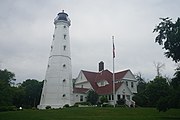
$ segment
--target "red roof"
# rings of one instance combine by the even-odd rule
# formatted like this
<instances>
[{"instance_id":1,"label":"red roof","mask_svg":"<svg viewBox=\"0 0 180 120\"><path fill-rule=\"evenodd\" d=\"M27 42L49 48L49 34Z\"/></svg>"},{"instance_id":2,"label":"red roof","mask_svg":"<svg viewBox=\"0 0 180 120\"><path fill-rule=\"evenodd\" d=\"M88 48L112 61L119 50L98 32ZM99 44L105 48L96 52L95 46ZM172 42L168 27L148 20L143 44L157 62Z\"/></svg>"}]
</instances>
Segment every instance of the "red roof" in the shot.
<instances>
[{"instance_id":1,"label":"red roof","mask_svg":"<svg viewBox=\"0 0 180 120\"><path fill-rule=\"evenodd\" d=\"M89 82L94 90L95 90L97 94L102 95L112 94L113 89L112 91L113 82L112 84L113 79L113 75L109 70L105 70L101 72L94 72L86 71L82 70L82 71L86 78ZM122 79L129 70L125 70L125 71L115 73L115 81L120 80ZM103 81L105 80L109 83L107 85L99 87L97 84L98 82ZM115 90L116 90L123 84L120 82L118 83L116 83L115 86Z\"/></svg>"},{"instance_id":2,"label":"red roof","mask_svg":"<svg viewBox=\"0 0 180 120\"><path fill-rule=\"evenodd\" d=\"M76 93L85 93L90 89L84 88L73 88L73 92Z\"/></svg>"}]
</instances>

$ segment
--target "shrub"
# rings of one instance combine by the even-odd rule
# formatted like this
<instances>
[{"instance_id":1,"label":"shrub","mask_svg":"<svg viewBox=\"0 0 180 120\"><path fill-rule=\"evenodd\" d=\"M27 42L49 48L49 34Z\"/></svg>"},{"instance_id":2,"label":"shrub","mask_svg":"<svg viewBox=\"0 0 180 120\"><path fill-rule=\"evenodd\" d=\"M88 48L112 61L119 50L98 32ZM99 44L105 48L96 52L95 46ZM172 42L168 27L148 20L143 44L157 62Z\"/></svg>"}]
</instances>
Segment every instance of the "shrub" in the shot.
<instances>
[{"instance_id":1,"label":"shrub","mask_svg":"<svg viewBox=\"0 0 180 120\"><path fill-rule=\"evenodd\" d=\"M117 102L118 105L124 105L125 103L125 99L119 99Z\"/></svg>"},{"instance_id":2,"label":"shrub","mask_svg":"<svg viewBox=\"0 0 180 120\"><path fill-rule=\"evenodd\" d=\"M70 107L69 104L65 104L63 107L63 108L67 108Z\"/></svg>"},{"instance_id":3,"label":"shrub","mask_svg":"<svg viewBox=\"0 0 180 120\"><path fill-rule=\"evenodd\" d=\"M0 112L7 111L16 111L17 110L16 106L1 106L0 108Z\"/></svg>"},{"instance_id":4,"label":"shrub","mask_svg":"<svg viewBox=\"0 0 180 120\"><path fill-rule=\"evenodd\" d=\"M32 107L32 110L36 110L37 108L36 107Z\"/></svg>"},{"instance_id":5,"label":"shrub","mask_svg":"<svg viewBox=\"0 0 180 120\"><path fill-rule=\"evenodd\" d=\"M102 107L113 107L113 105L109 104L102 104Z\"/></svg>"},{"instance_id":6,"label":"shrub","mask_svg":"<svg viewBox=\"0 0 180 120\"><path fill-rule=\"evenodd\" d=\"M108 100L106 96L101 96L100 98L100 102L101 104L109 102L108 101Z\"/></svg>"},{"instance_id":7,"label":"shrub","mask_svg":"<svg viewBox=\"0 0 180 120\"><path fill-rule=\"evenodd\" d=\"M86 105L90 106L91 104L88 102L76 102L73 107L79 107L79 105Z\"/></svg>"},{"instance_id":8,"label":"shrub","mask_svg":"<svg viewBox=\"0 0 180 120\"><path fill-rule=\"evenodd\" d=\"M46 109L51 109L51 106L47 105L49 106L46 106Z\"/></svg>"}]
</instances>

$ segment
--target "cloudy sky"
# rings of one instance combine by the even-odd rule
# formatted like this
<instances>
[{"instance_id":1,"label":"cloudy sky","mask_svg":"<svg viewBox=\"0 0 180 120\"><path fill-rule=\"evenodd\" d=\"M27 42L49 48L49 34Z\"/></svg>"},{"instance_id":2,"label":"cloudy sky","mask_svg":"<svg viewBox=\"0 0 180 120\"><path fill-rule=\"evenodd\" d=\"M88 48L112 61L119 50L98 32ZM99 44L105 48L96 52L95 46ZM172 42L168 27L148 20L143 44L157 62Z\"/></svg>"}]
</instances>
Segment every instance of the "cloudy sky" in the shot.
<instances>
[{"instance_id":1,"label":"cloudy sky","mask_svg":"<svg viewBox=\"0 0 180 120\"><path fill-rule=\"evenodd\" d=\"M154 39L157 34L152 32L155 26L160 22L159 17L171 17L175 21L179 16L180 6L180 0L98 0L0 0L0 68L3 69L5 68L15 73L17 82L21 82L27 79L33 79L44 80L48 60L54 27L53 21L57 14L59 12L63 10L68 13L72 23L70 27L71 53L73 78L77 77L78 74L81 69L93 71L98 71L98 62L103 61L105 62L105 68L112 71L112 35L115 36L115 46L116 52L115 65L115 70L118 71L127 69L131 69L133 73L141 72L143 77L147 79L152 79L157 74L153 62L160 62L166 64L161 74L172 77L174 72L175 64L172 60L164 57L162 47L155 43L154 44Z\"/></svg>"}]
</instances>

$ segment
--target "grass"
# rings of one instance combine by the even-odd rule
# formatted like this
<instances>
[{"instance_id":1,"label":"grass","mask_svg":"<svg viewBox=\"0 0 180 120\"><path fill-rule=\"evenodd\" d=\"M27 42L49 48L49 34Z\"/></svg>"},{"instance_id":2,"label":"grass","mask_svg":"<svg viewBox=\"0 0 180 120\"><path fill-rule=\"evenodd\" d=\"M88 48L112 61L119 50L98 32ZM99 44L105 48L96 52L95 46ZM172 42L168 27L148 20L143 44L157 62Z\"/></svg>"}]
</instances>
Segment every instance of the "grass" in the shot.
<instances>
[{"instance_id":1,"label":"grass","mask_svg":"<svg viewBox=\"0 0 180 120\"><path fill-rule=\"evenodd\" d=\"M18 111L4 112L0 112L0 120L180 120L180 109L171 109L166 112L159 112L154 108L63 108L65 109L53 110L28 110Z\"/></svg>"}]
</instances>

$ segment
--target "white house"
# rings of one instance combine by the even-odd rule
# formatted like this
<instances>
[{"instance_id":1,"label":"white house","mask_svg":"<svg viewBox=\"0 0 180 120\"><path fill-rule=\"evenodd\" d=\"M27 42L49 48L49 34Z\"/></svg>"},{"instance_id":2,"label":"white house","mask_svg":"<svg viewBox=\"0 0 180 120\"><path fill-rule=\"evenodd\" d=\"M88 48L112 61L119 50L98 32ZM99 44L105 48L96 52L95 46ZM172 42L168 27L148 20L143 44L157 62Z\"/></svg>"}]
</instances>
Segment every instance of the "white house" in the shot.
<instances>
[{"instance_id":1,"label":"white house","mask_svg":"<svg viewBox=\"0 0 180 120\"><path fill-rule=\"evenodd\" d=\"M113 94L113 73L108 70L103 70L103 69L98 72L96 72L81 70L76 80L74 89L74 102L85 102L88 91L92 89L93 90L99 95L105 96L108 98L109 104L114 104L114 98L116 102L117 100L122 98L126 100L126 103L129 107L132 103L132 105L135 105L135 103L132 99L132 98L137 91L137 81L134 76L130 70L126 70L118 72L115 73L115 97Z\"/></svg>"}]
</instances>

